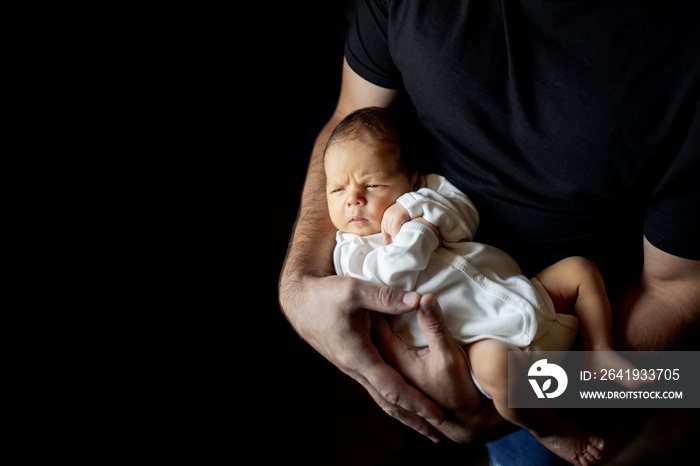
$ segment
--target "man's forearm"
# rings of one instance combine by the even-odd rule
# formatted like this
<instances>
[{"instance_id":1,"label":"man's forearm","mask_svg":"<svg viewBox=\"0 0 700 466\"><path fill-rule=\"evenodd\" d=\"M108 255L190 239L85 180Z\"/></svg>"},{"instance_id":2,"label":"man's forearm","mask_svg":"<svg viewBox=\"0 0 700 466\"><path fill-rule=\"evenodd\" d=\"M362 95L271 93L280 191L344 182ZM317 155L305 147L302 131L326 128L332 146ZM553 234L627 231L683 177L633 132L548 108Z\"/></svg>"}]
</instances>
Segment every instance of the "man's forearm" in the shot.
<instances>
[{"instance_id":1,"label":"man's forearm","mask_svg":"<svg viewBox=\"0 0 700 466\"><path fill-rule=\"evenodd\" d=\"M653 351L666 350L698 350L697 338L700 328L698 324L698 309L694 308L692 303L685 301L681 291L674 293L670 290L654 290L643 284L637 283L620 294L613 310L616 317L614 324L616 347L621 350Z\"/></svg>"},{"instance_id":2,"label":"man's forearm","mask_svg":"<svg viewBox=\"0 0 700 466\"><path fill-rule=\"evenodd\" d=\"M331 119L322 130L317 139L313 150L302 195L301 204L294 228L290 245L285 263L284 274L295 273L308 273L320 276L332 274L331 254L327 254L332 245L334 229L328 214L325 193L326 182L323 167L322 156L325 145L336 123L336 119Z\"/></svg>"},{"instance_id":3,"label":"man's forearm","mask_svg":"<svg viewBox=\"0 0 700 466\"><path fill-rule=\"evenodd\" d=\"M337 124L348 114L360 108L371 106L389 107L398 95L399 91L379 87L365 80L355 73L344 59L343 64L341 90L336 109L333 116L320 132L313 149L302 197L301 205L280 280L280 298L283 308L290 290L300 290L296 285L305 277L321 277L333 274L332 254L335 230L328 214L325 193L325 176L322 158L326 143Z\"/></svg>"},{"instance_id":4,"label":"man's forearm","mask_svg":"<svg viewBox=\"0 0 700 466\"><path fill-rule=\"evenodd\" d=\"M685 259L670 255L656 248L645 239L644 244L645 261L641 275L637 281L618 295L613 307L616 347L621 350L674 350L681 349L698 350L698 334L700 319L700 261Z\"/></svg>"},{"instance_id":5,"label":"man's forearm","mask_svg":"<svg viewBox=\"0 0 700 466\"><path fill-rule=\"evenodd\" d=\"M334 116L324 127L317 138L312 154L303 191L300 207L285 260L279 284L279 294L283 309L289 318L287 310L294 306L287 306L293 298L301 279L306 276L315 276L319 277L333 274L332 253L335 240L335 231L328 214L325 193L325 177L322 158L325 145L333 129L340 119Z\"/></svg>"}]
</instances>

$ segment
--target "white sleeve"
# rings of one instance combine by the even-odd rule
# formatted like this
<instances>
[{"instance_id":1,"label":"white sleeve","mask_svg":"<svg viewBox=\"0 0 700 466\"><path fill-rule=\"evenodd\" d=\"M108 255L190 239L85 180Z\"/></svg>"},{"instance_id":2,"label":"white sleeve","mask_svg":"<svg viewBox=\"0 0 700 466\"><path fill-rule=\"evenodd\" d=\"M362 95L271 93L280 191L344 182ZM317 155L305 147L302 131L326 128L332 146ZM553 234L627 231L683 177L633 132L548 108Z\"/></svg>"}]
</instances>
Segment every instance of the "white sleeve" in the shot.
<instances>
[{"instance_id":1,"label":"white sleeve","mask_svg":"<svg viewBox=\"0 0 700 466\"><path fill-rule=\"evenodd\" d=\"M427 267L431 255L439 245L439 240L429 227L415 222L407 222L393 239L392 244L371 250L363 249L352 250L353 246L349 243L343 252L343 244L339 244L336 249L336 272L380 284L413 291L419 273Z\"/></svg>"},{"instance_id":2,"label":"white sleeve","mask_svg":"<svg viewBox=\"0 0 700 466\"><path fill-rule=\"evenodd\" d=\"M468 197L443 177L433 174L425 176L425 186L417 191L404 194L396 201L407 209L412 218L421 217L436 226L445 242L472 241L478 227L479 217L476 209Z\"/></svg>"}]
</instances>

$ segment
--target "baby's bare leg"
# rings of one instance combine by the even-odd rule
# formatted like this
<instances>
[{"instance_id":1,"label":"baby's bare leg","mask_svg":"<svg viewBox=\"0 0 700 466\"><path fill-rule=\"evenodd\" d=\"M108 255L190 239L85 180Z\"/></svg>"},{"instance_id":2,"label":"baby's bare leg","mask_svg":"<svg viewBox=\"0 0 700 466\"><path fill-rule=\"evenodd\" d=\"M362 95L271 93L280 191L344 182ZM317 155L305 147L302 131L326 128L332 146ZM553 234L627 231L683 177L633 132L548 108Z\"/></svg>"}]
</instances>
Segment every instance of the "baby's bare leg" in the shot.
<instances>
[{"instance_id":1,"label":"baby's bare leg","mask_svg":"<svg viewBox=\"0 0 700 466\"><path fill-rule=\"evenodd\" d=\"M518 347L496 340L482 340L467 346L467 352L472 372L484 391L490 395L499 414L511 422L529 430L540 443L562 458L577 465L586 465L591 464L602 458L601 450L605 447L602 438L584 430L564 419L548 408L524 409L509 408L508 403L508 351L518 351ZM518 373L527 373L527 367L518 368ZM524 385L515 389L531 389Z\"/></svg>"},{"instance_id":2,"label":"baby's bare leg","mask_svg":"<svg viewBox=\"0 0 700 466\"><path fill-rule=\"evenodd\" d=\"M560 313L569 313L572 309L579 321L584 348L589 353L586 362L586 369L595 372L605 369L628 371L637 367L615 352L612 339L612 312L602 276L595 265L590 261L581 257L570 257L551 266L539 273L536 277L549 294L555 306L555 310ZM644 384L644 381L626 381L619 382L628 389L635 389Z\"/></svg>"}]
</instances>

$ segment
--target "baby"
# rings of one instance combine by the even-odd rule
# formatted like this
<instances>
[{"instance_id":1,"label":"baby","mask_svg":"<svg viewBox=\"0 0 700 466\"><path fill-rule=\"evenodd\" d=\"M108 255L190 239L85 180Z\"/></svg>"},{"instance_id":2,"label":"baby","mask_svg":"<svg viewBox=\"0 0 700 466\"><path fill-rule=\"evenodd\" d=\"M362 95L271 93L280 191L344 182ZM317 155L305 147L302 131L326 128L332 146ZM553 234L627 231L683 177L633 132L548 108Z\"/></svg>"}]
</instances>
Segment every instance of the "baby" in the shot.
<instances>
[{"instance_id":1,"label":"baby","mask_svg":"<svg viewBox=\"0 0 700 466\"><path fill-rule=\"evenodd\" d=\"M353 112L337 126L330 137L324 152L328 207L331 220L338 229L334 260L336 273L437 297L444 314L447 327L456 340L465 345L474 385L493 402L499 413L508 420L529 430L543 445L572 464L586 464L602 459L603 438L584 430L546 409L516 409L508 407L508 351L568 351L576 338L580 321L583 342L586 351L605 351L587 361L589 369L634 369L633 365L613 351L611 332L611 311L602 279L596 267L588 260L578 257L567 258L544 270L531 280L523 276L514 260L501 250L472 241L478 225L478 214L471 201L443 177L436 175L420 177L407 158L396 121L388 110L372 107ZM413 347L425 347L427 343L417 322L416 312L390 319L391 329Z\"/></svg>"}]
</instances>

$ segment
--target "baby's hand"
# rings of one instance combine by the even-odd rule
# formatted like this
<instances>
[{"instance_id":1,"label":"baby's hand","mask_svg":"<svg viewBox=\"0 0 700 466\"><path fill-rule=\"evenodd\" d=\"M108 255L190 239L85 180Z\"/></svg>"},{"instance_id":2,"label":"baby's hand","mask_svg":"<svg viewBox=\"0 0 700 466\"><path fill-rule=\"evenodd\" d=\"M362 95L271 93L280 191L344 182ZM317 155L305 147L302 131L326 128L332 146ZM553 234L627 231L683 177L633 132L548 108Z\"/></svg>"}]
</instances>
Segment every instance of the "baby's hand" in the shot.
<instances>
[{"instance_id":1,"label":"baby's hand","mask_svg":"<svg viewBox=\"0 0 700 466\"><path fill-rule=\"evenodd\" d=\"M405 207L398 203L395 203L386 210L383 215L381 228L385 244L389 245L392 241L392 238L398 234L402 225L411 220L411 216Z\"/></svg>"},{"instance_id":2,"label":"baby's hand","mask_svg":"<svg viewBox=\"0 0 700 466\"><path fill-rule=\"evenodd\" d=\"M438 239L441 245L442 243L442 239L439 231L437 227L433 224L421 217L417 217L412 220L414 222L420 223L430 228L438 238Z\"/></svg>"}]
</instances>

